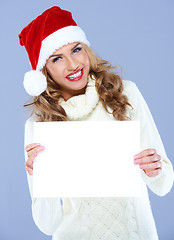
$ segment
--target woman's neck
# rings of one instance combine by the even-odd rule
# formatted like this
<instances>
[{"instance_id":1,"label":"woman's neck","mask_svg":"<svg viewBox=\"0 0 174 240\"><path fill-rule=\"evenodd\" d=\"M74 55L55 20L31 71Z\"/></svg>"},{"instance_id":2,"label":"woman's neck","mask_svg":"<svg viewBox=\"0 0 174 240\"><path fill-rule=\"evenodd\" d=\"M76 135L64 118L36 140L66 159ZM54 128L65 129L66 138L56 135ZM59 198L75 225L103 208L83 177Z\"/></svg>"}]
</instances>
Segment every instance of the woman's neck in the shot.
<instances>
[{"instance_id":1,"label":"woman's neck","mask_svg":"<svg viewBox=\"0 0 174 240\"><path fill-rule=\"evenodd\" d=\"M73 90L73 92L71 91L67 91L69 90L62 92L63 97L65 101L69 100L71 97L80 95L85 94L87 85L85 87L79 90Z\"/></svg>"}]
</instances>

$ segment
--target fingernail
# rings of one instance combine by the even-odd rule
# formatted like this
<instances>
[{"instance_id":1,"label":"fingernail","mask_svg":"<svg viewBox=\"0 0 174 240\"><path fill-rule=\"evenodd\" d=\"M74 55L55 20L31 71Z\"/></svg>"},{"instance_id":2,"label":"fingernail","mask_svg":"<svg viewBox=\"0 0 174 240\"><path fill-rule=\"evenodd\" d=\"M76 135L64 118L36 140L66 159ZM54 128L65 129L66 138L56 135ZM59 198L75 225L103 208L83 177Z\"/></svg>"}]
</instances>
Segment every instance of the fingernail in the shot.
<instances>
[{"instance_id":1,"label":"fingernail","mask_svg":"<svg viewBox=\"0 0 174 240\"><path fill-rule=\"evenodd\" d=\"M41 144L40 143L36 143L36 146L40 146Z\"/></svg>"},{"instance_id":2,"label":"fingernail","mask_svg":"<svg viewBox=\"0 0 174 240\"><path fill-rule=\"evenodd\" d=\"M45 149L45 147L43 146L39 147L42 149Z\"/></svg>"},{"instance_id":3,"label":"fingernail","mask_svg":"<svg viewBox=\"0 0 174 240\"><path fill-rule=\"evenodd\" d=\"M134 159L137 159L139 157L136 155L135 154Z\"/></svg>"},{"instance_id":4,"label":"fingernail","mask_svg":"<svg viewBox=\"0 0 174 240\"><path fill-rule=\"evenodd\" d=\"M138 160L134 160L134 163L137 164L138 164Z\"/></svg>"}]
</instances>

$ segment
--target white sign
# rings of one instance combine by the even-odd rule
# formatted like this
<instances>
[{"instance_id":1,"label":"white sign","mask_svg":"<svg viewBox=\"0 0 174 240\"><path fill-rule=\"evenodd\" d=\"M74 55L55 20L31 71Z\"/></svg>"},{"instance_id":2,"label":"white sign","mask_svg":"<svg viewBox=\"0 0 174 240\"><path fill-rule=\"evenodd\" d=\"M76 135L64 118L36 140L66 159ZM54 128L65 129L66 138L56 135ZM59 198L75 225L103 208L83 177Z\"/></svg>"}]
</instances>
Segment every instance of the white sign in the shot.
<instances>
[{"instance_id":1,"label":"white sign","mask_svg":"<svg viewBox=\"0 0 174 240\"><path fill-rule=\"evenodd\" d=\"M134 164L133 156L139 152L140 146L140 121L60 121L58 122L38 122L34 123L34 142L41 143L46 149L40 152L34 162L33 171L33 197L126 197L141 196L143 193L144 183L141 177L139 166Z\"/></svg>"}]
</instances>

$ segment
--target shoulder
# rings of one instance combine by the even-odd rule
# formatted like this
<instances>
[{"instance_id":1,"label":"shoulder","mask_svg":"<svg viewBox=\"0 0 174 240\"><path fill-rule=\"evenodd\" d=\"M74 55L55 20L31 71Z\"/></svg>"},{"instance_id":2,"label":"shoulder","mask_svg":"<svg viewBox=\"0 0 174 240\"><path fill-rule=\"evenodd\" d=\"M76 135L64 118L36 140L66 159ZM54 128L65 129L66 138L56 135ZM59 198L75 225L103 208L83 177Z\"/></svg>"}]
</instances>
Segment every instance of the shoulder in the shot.
<instances>
[{"instance_id":1,"label":"shoulder","mask_svg":"<svg viewBox=\"0 0 174 240\"><path fill-rule=\"evenodd\" d=\"M28 118L25 123L25 126L29 126L34 124L33 123L38 121L38 117L34 114Z\"/></svg>"},{"instance_id":2,"label":"shoulder","mask_svg":"<svg viewBox=\"0 0 174 240\"><path fill-rule=\"evenodd\" d=\"M137 86L133 81L129 80L122 80L123 84L123 94L125 94L128 98L130 103L134 105L135 106L137 101L138 95L139 97L140 92Z\"/></svg>"},{"instance_id":3,"label":"shoulder","mask_svg":"<svg viewBox=\"0 0 174 240\"><path fill-rule=\"evenodd\" d=\"M123 91L125 91L125 93L130 94L134 91L136 90L134 89L138 87L136 85L133 81L129 80L122 80L123 84Z\"/></svg>"}]
</instances>

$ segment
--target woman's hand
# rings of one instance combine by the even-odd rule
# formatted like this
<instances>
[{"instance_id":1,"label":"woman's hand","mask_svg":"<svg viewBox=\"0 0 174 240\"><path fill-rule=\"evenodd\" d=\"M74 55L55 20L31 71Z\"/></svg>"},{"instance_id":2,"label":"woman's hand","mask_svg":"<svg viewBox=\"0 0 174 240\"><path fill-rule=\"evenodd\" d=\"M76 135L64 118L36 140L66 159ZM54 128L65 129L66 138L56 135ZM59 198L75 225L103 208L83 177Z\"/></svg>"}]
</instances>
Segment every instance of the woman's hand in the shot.
<instances>
[{"instance_id":1,"label":"woman's hand","mask_svg":"<svg viewBox=\"0 0 174 240\"><path fill-rule=\"evenodd\" d=\"M160 160L161 160L161 156L157 154L156 150L154 149L148 149L144 150L134 156L134 163L139 165L140 168L143 169L147 176L154 177L158 175L162 170L162 164Z\"/></svg>"},{"instance_id":2,"label":"woman's hand","mask_svg":"<svg viewBox=\"0 0 174 240\"><path fill-rule=\"evenodd\" d=\"M42 147L39 143L32 143L34 144L30 144L25 147L25 151L27 152L28 158L26 162L25 161L26 169L28 171L29 175L33 175L33 162L36 157L38 153L45 149L43 145Z\"/></svg>"}]
</instances>

